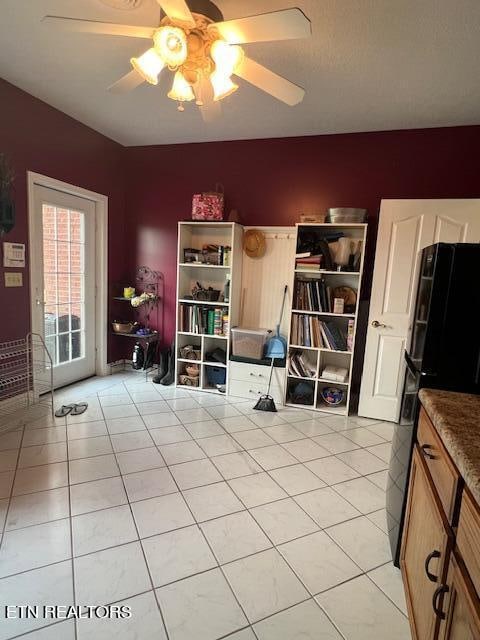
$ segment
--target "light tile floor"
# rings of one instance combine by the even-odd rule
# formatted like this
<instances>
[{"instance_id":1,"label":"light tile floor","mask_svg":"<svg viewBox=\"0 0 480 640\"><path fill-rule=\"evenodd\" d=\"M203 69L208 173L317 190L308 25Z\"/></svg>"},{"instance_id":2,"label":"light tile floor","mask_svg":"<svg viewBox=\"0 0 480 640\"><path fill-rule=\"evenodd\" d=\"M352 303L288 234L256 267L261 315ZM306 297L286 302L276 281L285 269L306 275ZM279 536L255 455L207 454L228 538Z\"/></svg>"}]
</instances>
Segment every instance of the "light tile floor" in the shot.
<instances>
[{"instance_id":1,"label":"light tile floor","mask_svg":"<svg viewBox=\"0 0 480 640\"><path fill-rule=\"evenodd\" d=\"M133 616L127 620L89 620L57 622L43 619L1 619L0 640L26 635L25 640L212 640L223 638L234 640L370 640L374 638L406 640L410 637L400 576L391 563L385 520L385 484L392 429L391 424L354 417L349 418L280 407L277 414L255 412L250 401L153 385L133 372L85 381L57 394L56 402L88 401L88 411L81 416L58 419L34 414L27 426L0 436L0 600L1 604L131 605Z\"/></svg>"}]
</instances>

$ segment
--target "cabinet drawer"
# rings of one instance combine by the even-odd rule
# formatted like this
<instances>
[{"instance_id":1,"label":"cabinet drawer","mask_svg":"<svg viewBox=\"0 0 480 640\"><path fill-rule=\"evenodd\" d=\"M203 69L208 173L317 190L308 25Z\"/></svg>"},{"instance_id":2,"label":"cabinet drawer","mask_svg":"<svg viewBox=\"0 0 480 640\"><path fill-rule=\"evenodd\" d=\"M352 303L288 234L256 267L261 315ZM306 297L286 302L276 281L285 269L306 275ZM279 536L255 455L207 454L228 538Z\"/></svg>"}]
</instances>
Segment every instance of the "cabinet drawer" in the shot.
<instances>
[{"instance_id":1,"label":"cabinet drawer","mask_svg":"<svg viewBox=\"0 0 480 640\"><path fill-rule=\"evenodd\" d=\"M263 383L259 384L254 382L231 379L229 387L229 395L255 400L259 398L261 395L266 393L267 383ZM270 393L276 403L283 404L283 389L277 386L271 386Z\"/></svg>"},{"instance_id":2,"label":"cabinet drawer","mask_svg":"<svg viewBox=\"0 0 480 640\"><path fill-rule=\"evenodd\" d=\"M459 521L457 535L457 546L470 576L472 582L478 594L480 595L480 510L468 491L463 490Z\"/></svg>"},{"instance_id":3,"label":"cabinet drawer","mask_svg":"<svg viewBox=\"0 0 480 640\"><path fill-rule=\"evenodd\" d=\"M270 372L270 367L259 365L230 361L229 375L231 380L236 380L256 383L265 385L265 390L269 380ZM285 368L278 367L274 367L272 378L272 386L277 386L283 388L285 377Z\"/></svg>"},{"instance_id":4,"label":"cabinet drawer","mask_svg":"<svg viewBox=\"0 0 480 640\"><path fill-rule=\"evenodd\" d=\"M417 437L419 448L429 471L435 487L448 519L450 523L452 522L460 477L429 418L422 407L419 418Z\"/></svg>"}]
</instances>

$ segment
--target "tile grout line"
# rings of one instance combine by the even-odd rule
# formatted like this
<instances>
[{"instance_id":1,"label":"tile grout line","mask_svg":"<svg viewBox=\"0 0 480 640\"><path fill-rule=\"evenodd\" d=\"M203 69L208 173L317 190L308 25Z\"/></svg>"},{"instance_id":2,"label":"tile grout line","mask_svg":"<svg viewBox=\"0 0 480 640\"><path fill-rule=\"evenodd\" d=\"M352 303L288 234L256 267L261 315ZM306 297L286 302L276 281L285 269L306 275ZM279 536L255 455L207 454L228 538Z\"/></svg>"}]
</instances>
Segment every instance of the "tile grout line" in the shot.
<instances>
[{"instance_id":1,"label":"tile grout line","mask_svg":"<svg viewBox=\"0 0 480 640\"><path fill-rule=\"evenodd\" d=\"M75 578L74 546L73 528L72 507L71 501L70 482L69 447L67 439L66 443L67 461L67 471L68 493L69 522L70 542L71 561L72 581L72 589L73 599L74 605L77 605ZM77 640L78 636L77 626L74 622L74 636L75 640Z\"/></svg>"},{"instance_id":2,"label":"tile grout line","mask_svg":"<svg viewBox=\"0 0 480 640\"><path fill-rule=\"evenodd\" d=\"M233 596L244 616L247 623L250 623L249 619L244 610L243 607L239 601L237 596L230 584L211 546L196 518L189 504L184 495L184 492L180 488L177 481L172 473L170 472L174 482L186 506L190 513L194 523L194 525L186 525L189 526L196 526L200 532L213 557L217 563L217 567L220 571L224 579L228 585ZM167 585L162 585L162 587L158 587L159 589ZM180 582L183 578L175 582ZM192 575L187 577L193 577ZM213 570L211 569L206 571ZM255 637L257 637L255 633ZM143 543L142 546L143 549ZM158 596L157 599L158 602ZM160 602L159 605L160 608Z\"/></svg>"},{"instance_id":3,"label":"tile grout line","mask_svg":"<svg viewBox=\"0 0 480 640\"><path fill-rule=\"evenodd\" d=\"M156 595L153 579L142 542L141 541L140 533L128 495L127 489L122 475L120 474L121 481L126 498L131 517L137 534L137 541L140 548L145 565L155 601L159 612L163 627L167 640L170 640L170 636L167 627L165 619ZM110 432L108 436L113 449ZM116 463L118 468L118 462L116 456L115 457ZM104 415L102 407L101 409L103 415ZM130 596L131 598L136 596Z\"/></svg>"},{"instance_id":4,"label":"tile grout line","mask_svg":"<svg viewBox=\"0 0 480 640\"><path fill-rule=\"evenodd\" d=\"M22 433L16 459L15 469L13 470L13 474L12 481L7 499L7 507L3 524L2 524L0 540L0 550L4 543L5 535L7 532L7 526L8 518L10 511L15 483L21 453L23 440L25 431L25 422L22 429Z\"/></svg>"}]
</instances>

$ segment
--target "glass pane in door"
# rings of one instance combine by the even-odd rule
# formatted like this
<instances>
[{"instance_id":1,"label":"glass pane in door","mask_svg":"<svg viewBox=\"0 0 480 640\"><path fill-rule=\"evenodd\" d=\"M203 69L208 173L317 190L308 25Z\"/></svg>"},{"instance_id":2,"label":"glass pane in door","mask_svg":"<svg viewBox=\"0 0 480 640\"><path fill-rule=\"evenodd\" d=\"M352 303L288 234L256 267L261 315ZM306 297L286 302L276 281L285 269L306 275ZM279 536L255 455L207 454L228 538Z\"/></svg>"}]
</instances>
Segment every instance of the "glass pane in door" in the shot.
<instances>
[{"instance_id":1,"label":"glass pane in door","mask_svg":"<svg viewBox=\"0 0 480 640\"><path fill-rule=\"evenodd\" d=\"M44 283L44 316L46 344L55 365L71 362L84 356L85 340L85 213L45 204L42 208Z\"/></svg>"}]
</instances>

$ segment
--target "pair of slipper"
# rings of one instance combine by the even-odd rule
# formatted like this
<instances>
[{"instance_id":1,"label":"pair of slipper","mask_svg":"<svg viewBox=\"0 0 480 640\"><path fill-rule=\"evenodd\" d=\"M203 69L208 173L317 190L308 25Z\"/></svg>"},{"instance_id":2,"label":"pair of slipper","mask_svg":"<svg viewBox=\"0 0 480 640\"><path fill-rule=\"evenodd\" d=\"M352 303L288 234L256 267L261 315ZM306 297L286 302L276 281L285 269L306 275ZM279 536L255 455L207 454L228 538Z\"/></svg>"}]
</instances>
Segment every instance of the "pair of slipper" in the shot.
<instances>
[{"instance_id":1,"label":"pair of slipper","mask_svg":"<svg viewBox=\"0 0 480 640\"><path fill-rule=\"evenodd\" d=\"M64 417L70 414L74 416L80 415L84 413L88 407L88 403L73 403L75 404L63 405L55 412L55 416L61 418L59 417Z\"/></svg>"}]
</instances>

